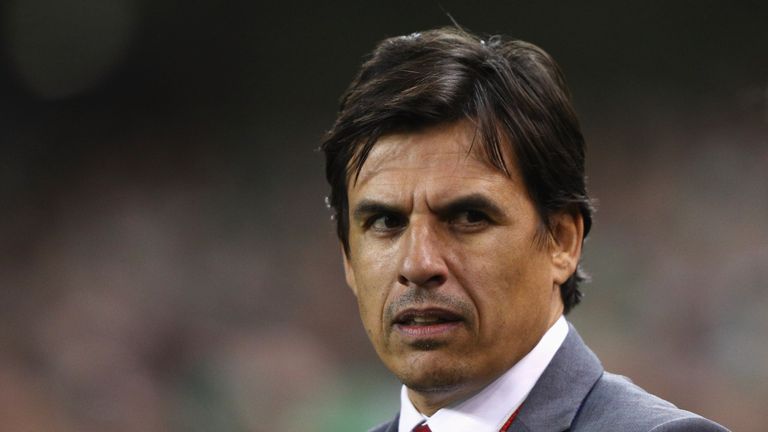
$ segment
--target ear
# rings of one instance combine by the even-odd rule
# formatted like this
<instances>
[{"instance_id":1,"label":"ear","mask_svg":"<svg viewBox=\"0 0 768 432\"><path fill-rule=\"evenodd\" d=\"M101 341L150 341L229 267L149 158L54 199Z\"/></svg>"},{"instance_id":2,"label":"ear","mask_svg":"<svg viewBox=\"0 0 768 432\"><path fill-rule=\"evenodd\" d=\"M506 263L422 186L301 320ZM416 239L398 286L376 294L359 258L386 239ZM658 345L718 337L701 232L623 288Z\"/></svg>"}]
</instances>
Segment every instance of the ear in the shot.
<instances>
[{"instance_id":1,"label":"ear","mask_svg":"<svg viewBox=\"0 0 768 432\"><path fill-rule=\"evenodd\" d=\"M345 277L347 284L352 291L355 296L357 296L357 289L355 277L348 255L345 251L343 245L341 247L341 253L342 253Z\"/></svg>"},{"instance_id":2,"label":"ear","mask_svg":"<svg viewBox=\"0 0 768 432\"><path fill-rule=\"evenodd\" d=\"M553 280L557 285L561 285L575 272L579 262L583 240L584 225L582 215L578 212L568 212L566 211L552 216L551 245L551 251L553 275Z\"/></svg>"}]
</instances>

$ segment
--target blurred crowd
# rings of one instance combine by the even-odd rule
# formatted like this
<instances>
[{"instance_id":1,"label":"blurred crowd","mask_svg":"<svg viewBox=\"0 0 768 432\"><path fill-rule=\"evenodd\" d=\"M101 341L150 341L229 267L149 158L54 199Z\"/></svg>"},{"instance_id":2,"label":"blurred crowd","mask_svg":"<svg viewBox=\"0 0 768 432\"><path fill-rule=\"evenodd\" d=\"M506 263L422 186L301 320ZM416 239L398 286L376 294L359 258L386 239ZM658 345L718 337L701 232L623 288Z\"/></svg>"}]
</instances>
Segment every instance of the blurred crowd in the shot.
<instances>
[{"instance_id":1,"label":"blurred crowd","mask_svg":"<svg viewBox=\"0 0 768 432\"><path fill-rule=\"evenodd\" d=\"M277 6L222 6L217 2L198 2L178 11L167 2L72 0L19 0L2 5L4 58L0 63L0 138L5 156L0 171L0 408L0 430L65 432L116 431L361 431L397 411L399 385L379 363L361 328L354 299L343 281L339 248L324 200L323 157L315 150L334 113L334 104L364 52L382 37L448 23L440 8L422 6L390 28L374 19L380 14L399 15L379 4L363 14L350 2L342 10L311 7L299 14ZM561 60L571 83L587 139L590 193L599 201L594 227L585 247L584 265L592 277L583 302L569 316L609 370L627 375L656 394L741 432L758 431L768 420L763 405L768 398L768 125L768 64L764 56L768 32L753 33L754 13L717 9L677 22L660 7L622 18L641 20L625 31L619 18L613 31L630 47L646 24L660 18L662 30L683 32L675 56L662 55L664 37L630 55L616 50L601 62L578 63L583 43L602 41L595 29L578 40L568 29L524 24L553 18L533 5L506 28L490 17L517 13L508 5L484 12L455 6L474 30L504 31L541 44ZM758 48L732 52L724 66L709 49L737 42ZM723 24L731 36L687 36L685 26L702 29ZM574 6L567 6L584 19L601 20ZM664 65L665 73L641 75Z\"/></svg>"}]
</instances>

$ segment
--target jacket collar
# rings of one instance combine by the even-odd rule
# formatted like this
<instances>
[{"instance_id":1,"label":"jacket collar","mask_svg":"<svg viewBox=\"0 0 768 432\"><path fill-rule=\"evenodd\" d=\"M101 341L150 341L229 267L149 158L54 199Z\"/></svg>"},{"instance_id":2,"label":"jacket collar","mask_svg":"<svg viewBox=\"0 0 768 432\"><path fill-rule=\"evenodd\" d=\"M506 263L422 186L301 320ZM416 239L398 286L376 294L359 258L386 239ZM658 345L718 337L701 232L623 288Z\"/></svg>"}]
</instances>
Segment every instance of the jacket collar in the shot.
<instances>
[{"instance_id":1,"label":"jacket collar","mask_svg":"<svg viewBox=\"0 0 768 432\"><path fill-rule=\"evenodd\" d=\"M517 417L510 427L509 432L535 431L550 432L559 432L568 430L576 416L583 401L603 373L603 368L597 357L585 344L574 327L569 322L569 334L523 404Z\"/></svg>"},{"instance_id":2,"label":"jacket collar","mask_svg":"<svg viewBox=\"0 0 768 432\"><path fill-rule=\"evenodd\" d=\"M399 418L400 414L398 413L393 420L389 423L387 428L383 430L379 431L380 432L398 432L399 422ZM369 432L377 432L377 429L374 429Z\"/></svg>"}]
</instances>

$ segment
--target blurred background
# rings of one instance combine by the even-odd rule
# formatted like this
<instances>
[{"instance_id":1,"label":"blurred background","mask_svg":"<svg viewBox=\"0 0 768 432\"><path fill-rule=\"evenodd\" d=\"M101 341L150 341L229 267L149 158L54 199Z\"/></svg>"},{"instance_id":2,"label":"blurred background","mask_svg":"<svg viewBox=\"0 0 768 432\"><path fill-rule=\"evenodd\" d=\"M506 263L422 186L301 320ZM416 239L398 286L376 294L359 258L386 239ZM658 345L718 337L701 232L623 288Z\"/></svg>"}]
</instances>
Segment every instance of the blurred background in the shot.
<instances>
[{"instance_id":1,"label":"blurred background","mask_svg":"<svg viewBox=\"0 0 768 432\"><path fill-rule=\"evenodd\" d=\"M359 431L391 417L398 409L398 384L378 361L363 332L352 295L344 285L338 246L323 198L327 193L318 143L334 119L338 99L366 53L382 38L450 24L446 11L467 28L482 34L505 33L541 45L561 63L569 80L589 145L588 174L599 208L583 261L593 277L583 303L569 316L609 370L631 376L638 384L686 409L696 411L738 431L762 431L768 418L768 194L768 9L765 2L533 1L477 2L423 1L256 2L204 0L3 0L0 9L0 431L257 431L274 430Z\"/></svg>"}]
</instances>

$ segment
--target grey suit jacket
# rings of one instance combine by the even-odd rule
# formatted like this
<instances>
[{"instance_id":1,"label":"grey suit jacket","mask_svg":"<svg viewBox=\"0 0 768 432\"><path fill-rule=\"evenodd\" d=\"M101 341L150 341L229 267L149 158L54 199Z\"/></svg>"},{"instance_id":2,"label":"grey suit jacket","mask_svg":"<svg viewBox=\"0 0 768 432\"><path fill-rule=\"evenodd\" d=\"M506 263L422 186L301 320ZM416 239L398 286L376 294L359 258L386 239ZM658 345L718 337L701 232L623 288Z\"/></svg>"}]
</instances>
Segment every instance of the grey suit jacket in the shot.
<instances>
[{"instance_id":1,"label":"grey suit jacket","mask_svg":"<svg viewBox=\"0 0 768 432\"><path fill-rule=\"evenodd\" d=\"M623 432L712 431L728 431L724 427L690 412L679 409L670 403L648 393L624 377L605 372L597 357L585 344L573 326L569 324L569 334L528 396L508 432L619 431ZM369 432L397 432L399 414L392 421L374 428Z\"/></svg>"}]
</instances>

